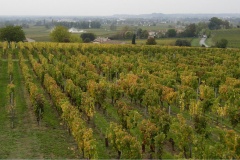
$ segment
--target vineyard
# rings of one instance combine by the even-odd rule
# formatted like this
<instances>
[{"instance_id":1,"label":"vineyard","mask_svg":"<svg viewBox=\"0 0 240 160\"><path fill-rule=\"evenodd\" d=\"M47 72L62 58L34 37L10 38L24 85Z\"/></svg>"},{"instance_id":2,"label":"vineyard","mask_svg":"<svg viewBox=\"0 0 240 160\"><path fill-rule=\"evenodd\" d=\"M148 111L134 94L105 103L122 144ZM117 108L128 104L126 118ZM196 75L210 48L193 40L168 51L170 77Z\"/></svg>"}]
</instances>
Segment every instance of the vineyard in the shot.
<instances>
[{"instance_id":1,"label":"vineyard","mask_svg":"<svg viewBox=\"0 0 240 160\"><path fill-rule=\"evenodd\" d=\"M23 105L31 106L34 117L34 130L41 132L49 132L54 135L54 130L42 130L43 126L47 123L61 123L63 137L70 140L61 140L63 144L75 146L75 149L69 150L67 154L72 156L68 157L55 156L46 158L83 158L92 159L96 158L103 159L159 159L164 158L223 159L240 159L240 53L239 49L214 49L124 45L66 44L62 43L12 43L2 42L0 46L1 59L0 64L0 86L2 90L0 94L0 110L7 118L1 116L0 123L11 133L20 125L21 115L16 118L19 113L26 115L23 111L18 111L16 106ZM17 98L20 89L26 92L22 92L25 98ZM23 88L19 88L19 82L23 84ZM4 133L0 131L0 137L4 137ZM74 142L66 143L73 138ZM36 154L35 158L43 158ZM54 114L56 121L52 120ZM17 80L18 76L22 80ZM28 126L30 131L32 126ZM17 73L14 68L19 70Z\"/></svg>"},{"instance_id":2,"label":"vineyard","mask_svg":"<svg viewBox=\"0 0 240 160\"><path fill-rule=\"evenodd\" d=\"M231 48L240 48L239 42L240 42L239 38L238 38L240 34L240 29L229 29L225 30L220 30L212 31L212 38L209 39L212 39L213 43L215 43L223 38L227 39L228 41L228 47Z\"/></svg>"}]
</instances>

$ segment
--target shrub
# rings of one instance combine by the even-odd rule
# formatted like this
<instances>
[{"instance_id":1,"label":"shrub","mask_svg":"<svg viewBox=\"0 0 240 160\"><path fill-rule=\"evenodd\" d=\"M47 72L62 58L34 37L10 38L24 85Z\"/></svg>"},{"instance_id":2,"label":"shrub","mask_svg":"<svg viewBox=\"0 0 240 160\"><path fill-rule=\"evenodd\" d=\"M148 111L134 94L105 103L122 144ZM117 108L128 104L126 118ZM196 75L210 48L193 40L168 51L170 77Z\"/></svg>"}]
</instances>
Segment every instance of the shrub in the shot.
<instances>
[{"instance_id":1,"label":"shrub","mask_svg":"<svg viewBox=\"0 0 240 160\"><path fill-rule=\"evenodd\" d=\"M85 38L84 41L84 43L90 43L91 41L91 39L89 38Z\"/></svg>"},{"instance_id":2,"label":"shrub","mask_svg":"<svg viewBox=\"0 0 240 160\"><path fill-rule=\"evenodd\" d=\"M151 37L149 39L148 37L146 44L149 45L156 45L157 44L155 40L155 38Z\"/></svg>"},{"instance_id":3,"label":"shrub","mask_svg":"<svg viewBox=\"0 0 240 160\"><path fill-rule=\"evenodd\" d=\"M96 37L93 33L83 33L82 35L81 33L81 37L83 41L83 42L88 43L94 40Z\"/></svg>"},{"instance_id":4,"label":"shrub","mask_svg":"<svg viewBox=\"0 0 240 160\"><path fill-rule=\"evenodd\" d=\"M218 48L227 48L228 42L228 40L224 39L219 40L221 41L217 41L216 46Z\"/></svg>"},{"instance_id":5,"label":"shrub","mask_svg":"<svg viewBox=\"0 0 240 160\"><path fill-rule=\"evenodd\" d=\"M175 43L175 46L191 46L191 43L189 41L181 39L177 39Z\"/></svg>"}]
</instances>

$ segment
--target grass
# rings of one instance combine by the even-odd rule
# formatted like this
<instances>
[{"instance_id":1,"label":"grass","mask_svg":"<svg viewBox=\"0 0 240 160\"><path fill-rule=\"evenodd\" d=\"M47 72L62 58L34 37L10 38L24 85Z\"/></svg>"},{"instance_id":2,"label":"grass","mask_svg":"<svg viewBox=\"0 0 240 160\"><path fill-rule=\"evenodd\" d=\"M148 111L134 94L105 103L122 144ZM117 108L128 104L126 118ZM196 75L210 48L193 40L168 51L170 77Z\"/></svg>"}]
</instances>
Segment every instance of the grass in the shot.
<instances>
[{"instance_id":1,"label":"grass","mask_svg":"<svg viewBox=\"0 0 240 160\"><path fill-rule=\"evenodd\" d=\"M7 62L3 62L0 58L1 63L0 64L0 91L1 89L0 96L0 129L0 147L1 145L0 154L0 159L7 158L10 153L10 151L14 145L14 143L13 138L17 135L12 134L10 129L9 128L9 119L8 114L6 108L7 103L7 99L6 94L8 81L7 66Z\"/></svg>"},{"instance_id":2,"label":"grass","mask_svg":"<svg viewBox=\"0 0 240 160\"><path fill-rule=\"evenodd\" d=\"M45 26L30 26L29 28L25 28L23 29L25 33L27 38L29 38L33 39L38 42L45 42L50 41L50 39L49 35L51 30L46 28ZM113 35L122 30L122 28L126 26L127 25L118 25L116 31L114 31L110 30L110 26L108 25L102 25L101 28L97 29L83 29L83 30L88 32L93 33L98 37L109 37ZM138 28L142 28L143 30L154 31L160 31L162 30L167 31L169 28L169 24L159 24L155 26L140 26L142 27L136 26L130 26L128 27L132 30L136 30ZM158 40L158 44L163 45L172 45L176 42L172 42L174 41L170 39L165 39L163 40ZM141 44L145 44L145 42L140 42L142 41L138 42ZM80 34L79 33L75 33L75 34L80 36Z\"/></svg>"},{"instance_id":3,"label":"grass","mask_svg":"<svg viewBox=\"0 0 240 160\"><path fill-rule=\"evenodd\" d=\"M110 37L112 35L116 34L117 31L112 31L108 28L110 27L102 27L99 29L85 29L83 30L91 33L93 33L98 37Z\"/></svg>"},{"instance_id":4,"label":"grass","mask_svg":"<svg viewBox=\"0 0 240 160\"><path fill-rule=\"evenodd\" d=\"M8 81L7 66L8 62L4 60L3 62L1 59L0 72L0 113L1 111L0 120L0 140L1 138L0 145L1 146L0 153L0 159L31 158L29 159L38 158L75 158L79 158L78 150L77 152L75 142L73 139L61 125L59 120L54 111L49 108L50 104L46 108L45 112L47 111L49 113L43 115L48 117L43 120L41 126L37 126L36 118L35 117L32 106L29 103L28 95L23 82L23 78L19 67L18 62L15 58L13 72L14 70L14 83L16 87L15 90L16 114L14 124L14 129L11 129L10 124L10 119L6 110L7 101L6 92Z\"/></svg>"},{"instance_id":5,"label":"grass","mask_svg":"<svg viewBox=\"0 0 240 160\"><path fill-rule=\"evenodd\" d=\"M49 35L51 30L46 28L45 26L31 26L28 28L23 29L25 33L27 38L29 38L33 39L38 42L45 42L50 41L50 37ZM113 31L109 30L109 27L105 26L104 26L99 29L82 29L85 31L90 32L96 34L97 37L108 37L116 33L118 31ZM75 34L80 36L80 34L79 33L75 33Z\"/></svg>"},{"instance_id":6,"label":"grass","mask_svg":"<svg viewBox=\"0 0 240 160\"><path fill-rule=\"evenodd\" d=\"M240 29L221 29L223 30L218 30L212 31L212 38L208 38L205 43L209 46L214 46L215 43L219 40L223 38L227 39L229 43L228 42L228 47L231 48L240 48ZM26 35L26 37L33 39L38 42L45 42L50 41L50 36L49 38L50 30L51 29L48 29L44 26L30 26L30 28L25 28L24 31ZM117 33L117 32L122 30L122 28L126 25L118 25L116 31L112 31L110 30L108 25L101 25L103 26L99 29L82 29L88 32L94 33L97 37L109 37ZM178 38L161 38L156 40L157 44L157 45L166 46L173 46ZM169 29L169 24L159 24L155 26L141 26L141 27L144 31L145 29L151 31L149 30L156 31L165 30ZM195 47L200 47L199 43L200 39L198 38L185 38L190 41L191 41L191 45ZM146 44L146 40L144 39L136 39L136 43L140 45L142 45ZM124 40L125 43L130 44L131 44L131 40ZM134 30L134 29L138 28L138 26L128 26ZM79 35L80 37L80 34L76 34Z\"/></svg>"},{"instance_id":7,"label":"grass","mask_svg":"<svg viewBox=\"0 0 240 160\"><path fill-rule=\"evenodd\" d=\"M177 39L185 39L189 41L190 41L194 44L191 45L196 46L197 46L197 40L190 38L158 38L160 39L156 39L157 45L164 46L174 46ZM136 44L139 45L145 45L147 40L145 39L136 39ZM125 40L124 42L127 44L131 44L133 42L130 40ZM192 42L193 41L194 41L194 43ZM199 44L199 41L198 42Z\"/></svg>"},{"instance_id":8,"label":"grass","mask_svg":"<svg viewBox=\"0 0 240 160\"><path fill-rule=\"evenodd\" d=\"M234 28L236 29L226 29L216 30L212 31L212 39L208 39L210 40L206 42L209 44L209 42L213 44L214 44L218 41L222 39L223 39L223 38L228 40L228 47L231 48L240 48L240 29L238 28Z\"/></svg>"},{"instance_id":9,"label":"grass","mask_svg":"<svg viewBox=\"0 0 240 160\"><path fill-rule=\"evenodd\" d=\"M45 101L44 112L43 120L49 127L56 128L59 126L59 120L60 120L57 115L56 111L54 110L53 106L51 106L50 102L47 96L47 100ZM33 79L33 83L37 85L40 91L43 95L47 95L42 87L40 82L38 81L36 76L33 71L34 70L30 70L30 72L33 76L34 77ZM31 68L31 67L30 63L27 63L29 68ZM53 114L54 113L56 114Z\"/></svg>"},{"instance_id":10,"label":"grass","mask_svg":"<svg viewBox=\"0 0 240 160\"><path fill-rule=\"evenodd\" d=\"M50 36L49 38L50 30L51 29L48 29L44 26L30 26L29 28L25 28L24 31L26 35L26 37L30 38L38 42L45 42L50 41ZM109 37L113 35L122 30L123 27L125 27L125 25L118 25L116 31L114 31L110 30L110 26L108 25L102 25L101 28L97 29L82 29L87 32L93 33L98 37ZM169 29L169 24L159 24L155 26L140 26L142 27L134 26L129 26L132 30L136 30L137 28L141 28L144 30L152 31L156 31L165 30L165 31ZM161 39L156 39L157 45L166 46L173 46L178 38L159 38ZM192 45L197 47L199 46L199 42L197 39L187 38L183 38L191 41ZM136 43L140 45L142 45L146 44L146 39L136 39ZM123 40L125 43L130 44L131 44L131 40ZM78 33L73 33L76 35L80 36L80 34Z\"/></svg>"},{"instance_id":11,"label":"grass","mask_svg":"<svg viewBox=\"0 0 240 160\"><path fill-rule=\"evenodd\" d=\"M23 29L25 33L27 38L30 38L35 40L36 41L50 41L50 36L49 38L50 30L51 29L48 29L44 26L30 26L29 28L25 28Z\"/></svg>"},{"instance_id":12,"label":"grass","mask_svg":"<svg viewBox=\"0 0 240 160\"><path fill-rule=\"evenodd\" d=\"M214 46L214 42L213 42L212 38L207 38L205 42L208 46Z\"/></svg>"},{"instance_id":13,"label":"grass","mask_svg":"<svg viewBox=\"0 0 240 160\"><path fill-rule=\"evenodd\" d=\"M199 43L201 39L199 38L193 38L191 42L191 46L196 47L200 47L200 43Z\"/></svg>"},{"instance_id":14,"label":"grass","mask_svg":"<svg viewBox=\"0 0 240 160\"><path fill-rule=\"evenodd\" d=\"M94 118L94 124L96 125L98 132L93 132L94 136L97 140L97 148L98 158L101 159L109 159L110 157L110 156L107 152L107 150L105 146L105 140L104 142L105 138L104 140L105 137L101 137L99 136L101 135L105 135L107 130L109 127L109 123L104 116L97 112L96 111ZM96 131L96 128L95 129ZM99 134L100 132L100 135Z\"/></svg>"}]
</instances>

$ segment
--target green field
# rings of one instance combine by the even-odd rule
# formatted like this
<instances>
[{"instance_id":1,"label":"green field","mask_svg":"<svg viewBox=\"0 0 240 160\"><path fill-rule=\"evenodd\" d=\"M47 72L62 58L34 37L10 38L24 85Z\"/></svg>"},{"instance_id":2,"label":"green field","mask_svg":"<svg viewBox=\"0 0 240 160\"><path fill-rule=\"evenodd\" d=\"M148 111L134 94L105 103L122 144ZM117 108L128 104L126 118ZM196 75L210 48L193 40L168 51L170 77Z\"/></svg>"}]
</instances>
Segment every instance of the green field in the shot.
<instances>
[{"instance_id":1,"label":"green field","mask_svg":"<svg viewBox=\"0 0 240 160\"><path fill-rule=\"evenodd\" d=\"M25 28L23 29L25 33L27 38L30 38L38 42L46 42L50 41L50 36L49 38L50 30L51 29L48 29L44 26L30 26L29 28ZM97 29L82 29L85 31L93 33L98 37L109 37L121 31L124 26L125 28L125 25L118 25L116 31L112 31L109 29L109 25L102 25L101 28ZM160 24L156 26L143 26L140 28L145 29L150 31L154 31L167 30L169 26L169 24ZM160 45L174 45L176 39L166 38L162 39L158 39L157 42ZM128 27L132 30L134 30L139 27L134 26L130 26ZM138 43L141 44L145 44L145 40L138 40ZM80 36L80 34L78 33L74 33L76 34ZM192 46L196 46L198 45L194 45Z\"/></svg>"},{"instance_id":2,"label":"green field","mask_svg":"<svg viewBox=\"0 0 240 160\"><path fill-rule=\"evenodd\" d=\"M50 37L49 36L50 30L48 29L44 26L30 26L30 28L27 28L23 29L25 33L27 38L30 38L38 42L41 42L50 41Z\"/></svg>"},{"instance_id":3,"label":"green field","mask_svg":"<svg viewBox=\"0 0 240 160\"><path fill-rule=\"evenodd\" d=\"M212 31L212 37L208 38L205 42L210 46L214 46L215 43L219 40L223 38L227 39L229 43L228 42L228 47L231 48L240 48L240 29L227 29L223 30L220 30ZM30 26L30 28L24 29L25 34L26 32L26 37L36 40L38 42L45 42L50 41L50 37L49 36L50 30L45 28L44 26ZM84 29L85 31L93 33L98 37L109 37L115 34L120 31L124 26L125 25L120 25L118 26L116 31L113 31L109 30L109 26L108 25L104 25L99 29ZM166 46L172 46L174 45L177 38L159 38L161 39L156 39L157 45ZM169 24L159 24L161 25L153 26L146 26L140 27L143 29L159 31L160 30L167 30L169 26ZM191 45L195 47L200 47L199 43L200 39L198 38L183 38L191 41ZM138 39L137 38L136 43L140 45L146 44L146 40ZM131 40L121 40L127 44L131 44ZM137 28L133 26L130 26L130 28L135 29L133 28ZM76 34L79 35L80 37L80 34Z\"/></svg>"},{"instance_id":4,"label":"green field","mask_svg":"<svg viewBox=\"0 0 240 160\"><path fill-rule=\"evenodd\" d=\"M49 38L50 30L51 29L48 29L44 26L30 26L30 28L27 28L23 29L25 33L27 38L30 38L38 42L45 42L50 41L50 36ZM108 26L108 30L107 27L102 27L99 29L84 29L84 31L90 32L95 34L98 38L98 36L103 37L108 37L112 35L118 31L110 31ZM76 34L79 35L80 37L80 34Z\"/></svg>"},{"instance_id":5,"label":"green field","mask_svg":"<svg viewBox=\"0 0 240 160\"><path fill-rule=\"evenodd\" d=\"M157 45L166 46L173 46L175 43L176 39L174 38L164 38L160 39L156 39ZM136 39L136 44L139 45L145 45L147 40L145 39ZM123 42L126 42L126 44L130 44L133 42L130 40L128 40Z\"/></svg>"},{"instance_id":6,"label":"green field","mask_svg":"<svg viewBox=\"0 0 240 160\"><path fill-rule=\"evenodd\" d=\"M195 47L173 47L129 45L42 43L24 43L12 44L10 49L6 43L0 43L0 53L1 57L0 64L0 128L0 147L0 158L7 159L25 158L72 159L82 158L95 159L162 159L188 158L197 159L239 159L240 132L239 104L240 88L239 71L240 49L218 49ZM41 96L44 101L44 113L39 126L36 119L39 114L35 114L35 107ZM7 90L9 82L15 85L14 90ZM15 114L11 114L8 108L12 105ZM11 92L14 96L13 101L9 97Z\"/></svg>"},{"instance_id":7,"label":"green field","mask_svg":"<svg viewBox=\"0 0 240 160\"><path fill-rule=\"evenodd\" d=\"M191 46L196 47L200 47L200 38L195 38L191 39Z\"/></svg>"},{"instance_id":8,"label":"green field","mask_svg":"<svg viewBox=\"0 0 240 160\"><path fill-rule=\"evenodd\" d=\"M209 46L214 46L215 44L212 39L211 37L209 38L207 38L205 43Z\"/></svg>"},{"instance_id":9,"label":"green field","mask_svg":"<svg viewBox=\"0 0 240 160\"><path fill-rule=\"evenodd\" d=\"M228 47L231 48L240 48L240 30L239 28L237 29L225 29L212 31L212 36L210 40L208 40L213 42L208 42L207 40L207 42L211 47L211 43L214 44L218 41L222 39L223 38L228 40Z\"/></svg>"},{"instance_id":10,"label":"green field","mask_svg":"<svg viewBox=\"0 0 240 160\"><path fill-rule=\"evenodd\" d=\"M196 47L200 47L199 43L200 39L198 38L158 38L157 40L156 38L157 45L164 46L175 46L175 43L177 39L183 39L187 40L191 42L191 46ZM136 39L136 44L139 45L145 45L147 40L145 39ZM128 40L123 42L126 42L126 44L130 44L132 43L131 40Z\"/></svg>"}]
</instances>

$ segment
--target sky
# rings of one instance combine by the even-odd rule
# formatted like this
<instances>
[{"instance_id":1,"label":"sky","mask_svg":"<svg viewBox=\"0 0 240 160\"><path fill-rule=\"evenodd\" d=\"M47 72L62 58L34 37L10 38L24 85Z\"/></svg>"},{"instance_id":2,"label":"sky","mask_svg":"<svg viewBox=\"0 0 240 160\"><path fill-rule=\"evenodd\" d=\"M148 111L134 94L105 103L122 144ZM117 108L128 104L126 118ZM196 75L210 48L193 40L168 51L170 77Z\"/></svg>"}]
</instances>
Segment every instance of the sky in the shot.
<instances>
[{"instance_id":1,"label":"sky","mask_svg":"<svg viewBox=\"0 0 240 160\"><path fill-rule=\"evenodd\" d=\"M240 13L240 0L0 0L0 15L41 15L45 16L49 15L72 16L107 16L117 14L132 14L136 15L140 14L161 13L167 14L186 13L200 14L207 13Z\"/></svg>"}]
</instances>

